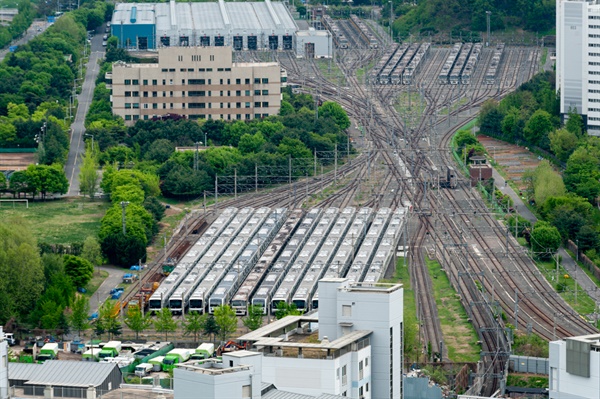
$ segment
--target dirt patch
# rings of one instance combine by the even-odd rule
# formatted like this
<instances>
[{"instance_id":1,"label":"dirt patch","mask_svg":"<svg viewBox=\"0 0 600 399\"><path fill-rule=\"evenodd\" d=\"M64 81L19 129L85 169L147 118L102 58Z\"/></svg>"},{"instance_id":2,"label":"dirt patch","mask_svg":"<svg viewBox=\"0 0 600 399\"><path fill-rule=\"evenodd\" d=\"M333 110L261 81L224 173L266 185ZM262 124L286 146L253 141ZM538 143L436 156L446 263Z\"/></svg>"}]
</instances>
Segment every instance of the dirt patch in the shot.
<instances>
[{"instance_id":1,"label":"dirt patch","mask_svg":"<svg viewBox=\"0 0 600 399\"><path fill-rule=\"evenodd\" d=\"M0 170L22 170L26 169L28 165L35 163L35 153L0 153Z\"/></svg>"},{"instance_id":2,"label":"dirt patch","mask_svg":"<svg viewBox=\"0 0 600 399\"><path fill-rule=\"evenodd\" d=\"M528 150L528 148L508 143L483 135L478 135L477 139L485 148L488 153L500 167L504 176L513 182L521 191L527 188L522 178L525 172L536 168L540 162L539 158Z\"/></svg>"}]
</instances>

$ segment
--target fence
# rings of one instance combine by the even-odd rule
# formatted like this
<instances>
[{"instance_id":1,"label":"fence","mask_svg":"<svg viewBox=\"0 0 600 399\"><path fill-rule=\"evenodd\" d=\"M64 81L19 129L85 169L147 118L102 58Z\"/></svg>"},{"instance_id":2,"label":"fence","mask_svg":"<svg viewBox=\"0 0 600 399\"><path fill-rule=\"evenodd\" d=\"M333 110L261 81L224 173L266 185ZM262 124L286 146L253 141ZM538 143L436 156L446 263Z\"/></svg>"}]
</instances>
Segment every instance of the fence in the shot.
<instances>
[{"instance_id":1,"label":"fence","mask_svg":"<svg viewBox=\"0 0 600 399\"><path fill-rule=\"evenodd\" d=\"M588 270L593 274L595 278L600 280L600 268L597 267L595 263L584 254L579 252L578 260L584 265L584 267ZM578 246L572 241L568 239L567 248L576 254L578 253Z\"/></svg>"}]
</instances>

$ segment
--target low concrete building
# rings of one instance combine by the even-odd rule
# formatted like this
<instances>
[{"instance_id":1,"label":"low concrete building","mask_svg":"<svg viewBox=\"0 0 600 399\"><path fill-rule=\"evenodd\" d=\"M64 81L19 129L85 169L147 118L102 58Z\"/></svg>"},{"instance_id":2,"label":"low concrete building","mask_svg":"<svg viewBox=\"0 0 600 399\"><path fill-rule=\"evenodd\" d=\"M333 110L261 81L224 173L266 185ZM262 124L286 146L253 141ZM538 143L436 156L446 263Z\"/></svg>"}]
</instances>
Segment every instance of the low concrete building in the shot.
<instances>
[{"instance_id":1,"label":"low concrete building","mask_svg":"<svg viewBox=\"0 0 600 399\"><path fill-rule=\"evenodd\" d=\"M98 397L103 394L113 390L119 388L122 381L122 374L117 364L113 363L103 363L59 360L47 361L42 364L10 363L8 367L8 377L11 390L22 390L24 395L33 396L40 396L65 397L88 398L93 394Z\"/></svg>"},{"instance_id":2,"label":"low concrete building","mask_svg":"<svg viewBox=\"0 0 600 399\"><path fill-rule=\"evenodd\" d=\"M549 385L549 399L587 399L600 397L600 334L594 334L585 336L571 337L549 343L549 364L550 368Z\"/></svg>"}]
</instances>

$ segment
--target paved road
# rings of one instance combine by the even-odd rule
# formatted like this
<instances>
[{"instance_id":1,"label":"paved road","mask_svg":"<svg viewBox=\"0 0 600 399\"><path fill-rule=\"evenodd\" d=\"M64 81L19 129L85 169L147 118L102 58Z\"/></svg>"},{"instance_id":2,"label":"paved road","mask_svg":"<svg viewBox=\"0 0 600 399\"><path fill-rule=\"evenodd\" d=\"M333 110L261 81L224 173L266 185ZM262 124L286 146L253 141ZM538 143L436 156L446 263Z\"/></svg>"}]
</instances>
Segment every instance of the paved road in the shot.
<instances>
[{"instance_id":1,"label":"paved road","mask_svg":"<svg viewBox=\"0 0 600 399\"><path fill-rule=\"evenodd\" d=\"M26 43L33 38L45 31L50 24L43 20L35 20L21 38L13 41L7 48L0 50L0 62L4 59L9 52L8 47L15 45L21 45Z\"/></svg>"},{"instance_id":2,"label":"paved road","mask_svg":"<svg viewBox=\"0 0 600 399\"><path fill-rule=\"evenodd\" d=\"M110 290L118 286L122 281L123 274L127 272L125 269L119 267L113 266L100 266L99 269L105 271L109 273L109 275L104 281L93 296L89 300L90 309L90 313L97 312L99 307L109 296Z\"/></svg>"},{"instance_id":3,"label":"paved road","mask_svg":"<svg viewBox=\"0 0 600 399\"><path fill-rule=\"evenodd\" d=\"M595 284L586 273L581 270L577 265L575 260L567 253L565 249L561 247L559 250L559 254L562 258L562 266L568 271L569 275L577 281L579 285L596 303L600 303L600 292ZM507 194L513 199L514 207L517 210L518 214L528 220L533 224L537 221L536 217L527 207L520 196L515 192L511 186L507 185L504 178L493 168L493 177L495 180L497 186L503 194Z\"/></svg>"},{"instance_id":4,"label":"paved road","mask_svg":"<svg viewBox=\"0 0 600 399\"><path fill-rule=\"evenodd\" d=\"M72 131L69 152L67 162L65 166L65 171L69 184L69 190L66 196L79 196L79 174L82 157L85 151L85 140L84 136L85 130L84 123L87 112L91 103L95 86L95 82L100 68L98 63L104 56L104 50L102 46L102 37L103 33L97 33L91 40L91 55L86 66L86 72L81 93L77 97L78 101L78 105L74 121L71 127ZM104 32L104 25L97 30Z\"/></svg>"}]
</instances>

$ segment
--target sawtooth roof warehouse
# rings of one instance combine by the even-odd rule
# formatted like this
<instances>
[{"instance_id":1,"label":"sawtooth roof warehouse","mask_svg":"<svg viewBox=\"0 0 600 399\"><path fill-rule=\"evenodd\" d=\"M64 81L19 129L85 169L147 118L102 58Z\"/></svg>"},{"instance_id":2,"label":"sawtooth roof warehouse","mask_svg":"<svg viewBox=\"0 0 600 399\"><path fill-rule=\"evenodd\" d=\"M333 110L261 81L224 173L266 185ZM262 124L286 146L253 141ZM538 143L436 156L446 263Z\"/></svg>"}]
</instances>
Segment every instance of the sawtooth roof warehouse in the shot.
<instances>
[{"instance_id":1,"label":"sawtooth roof warehouse","mask_svg":"<svg viewBox=\"0 0 600 399\"><path fill-rule=\"evenodd\" d=\"M221 0L217 2L187 3L177 3L173 1L165 3L120 3L116 5L111 22L111 34L118 38L119 47L141 50L155 49L159 47L182 46L231 46L236 50L293 50L294 37L298 28L287 8L283 3L267 0L263 2L225 2Z\"/></svg>"}]
</instances>

